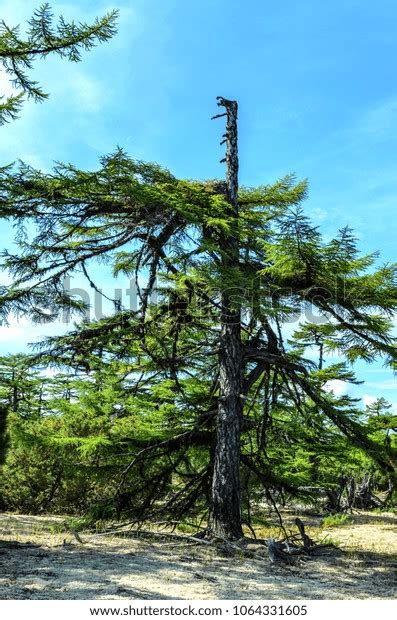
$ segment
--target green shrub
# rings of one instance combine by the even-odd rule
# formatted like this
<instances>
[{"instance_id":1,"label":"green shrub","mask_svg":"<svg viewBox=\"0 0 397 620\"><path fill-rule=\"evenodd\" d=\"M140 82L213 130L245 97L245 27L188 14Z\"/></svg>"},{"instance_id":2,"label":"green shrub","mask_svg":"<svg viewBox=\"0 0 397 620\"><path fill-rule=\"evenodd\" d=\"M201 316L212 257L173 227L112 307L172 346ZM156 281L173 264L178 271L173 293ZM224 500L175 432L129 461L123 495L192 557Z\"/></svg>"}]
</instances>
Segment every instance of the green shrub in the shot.
<instances>
[{"instance_id":1,"label":"green shrub","mask_svg":"<svg viewBox=\"0 0 397 620\"><path fill-rule=\"evenodd\" d=\"M326 516L322 521L322 527L325 528L333 527L337 527L350 524L352 520L351 516L344 514L337 514L333 515Z\"/></svg>"}]
</instances>

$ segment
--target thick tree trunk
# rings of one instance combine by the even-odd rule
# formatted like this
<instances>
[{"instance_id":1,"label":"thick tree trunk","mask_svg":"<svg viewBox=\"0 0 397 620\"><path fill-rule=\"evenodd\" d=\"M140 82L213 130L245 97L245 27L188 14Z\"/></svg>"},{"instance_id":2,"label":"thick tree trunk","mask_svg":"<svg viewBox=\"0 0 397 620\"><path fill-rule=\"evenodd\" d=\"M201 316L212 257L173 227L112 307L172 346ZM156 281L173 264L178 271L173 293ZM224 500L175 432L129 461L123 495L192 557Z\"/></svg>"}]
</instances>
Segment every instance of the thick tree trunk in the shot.
<instances>
[{"instance_id":1,"label":"thick tree trunk","mask_svg":"<svg viewBox=\"0 0 397 620\"><path fill-rule=\"evenodd\" d=\"M240 326L226 323L222 328L219 368L220 395L217 422L217 436L214 463L212 491L209 524L209 530L211 534L229 539L237 539L242 537L240 497L240 443L241 421L241 367Z\"/></svg>"},{"instance_id":2,"label":"thick tree trunk","mask_svg":"<svg viewBox=\"0 0 397 620\"><path fill-rule=\"evenodd\" d=\"M210 534L229 539L237 539L242 537L240 487L240 442L242 411L241 392L242 388L241 314L238 297L232 291L224 290L222 294L222 308L219 365L219 377L220 395L218 409L216 446L215 451L211 502L208 527ZM227 169L226 181L228 201L230 205L229 215L232 219L232 233L221 240L222 266L225 273L239 266L238 219L237 193L238 189L237 113L237 102L218 98L218 104L226 108L227 123L225 138L227 149L225 158Z\"/></svg>"},{"instance_id":3,"label":"thick tree trunk","mask_svg":"<svg viewBox=\"0 0 397 620\"><path fill-rule=\"evenodd\" d=\"M8 410L6 406L0 404L0 465L2 465L5 461L8 446L7 421Z\"/></svg>"}]
</instances>

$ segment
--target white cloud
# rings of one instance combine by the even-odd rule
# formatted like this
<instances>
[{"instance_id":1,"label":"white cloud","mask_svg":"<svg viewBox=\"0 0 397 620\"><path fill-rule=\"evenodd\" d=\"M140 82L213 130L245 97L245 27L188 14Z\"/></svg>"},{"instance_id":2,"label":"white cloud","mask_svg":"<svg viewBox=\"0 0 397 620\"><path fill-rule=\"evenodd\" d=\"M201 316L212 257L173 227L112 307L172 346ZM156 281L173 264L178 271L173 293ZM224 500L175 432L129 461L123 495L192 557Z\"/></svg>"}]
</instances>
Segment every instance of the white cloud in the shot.
<instances>
[{"instance_id":1,"label":"white cloud","mask_svg":"<svg viewBox=\"0 0 397 620\"><path fill-rule=\"evenodd\" d=\"M4 69L0 68L0 96L7 97L14 95L18 92L14 89L10 80L10 76L6 73Z\"/></svg>"},{"instance_id":2,"label":"white cloud","mask_svg":"<svg viewBox=\"0 0 397 620\"><path fill-rule=\"evenodd\" d=\"M335 379L336 380L331 380L326 382L324 386L325 391L330 392L331 392L336 396L341 396L348 393L348 391L349 387L347 383L343 381Z\"/></svg>"},{"instance_id":3,"label":"white cloud","mask_svg":"<svg viewBox=\"0 0 397 620\"><path fill-rule=\"evenodd\" d=\"M364 406L369 406L373 404L377 401L377 398L375 396L367 394L362 395L362 399Z\"/></svg>"},{"instance_id":4,"label":"white cloud","mask_svg":"<svg viewBox=\"0 0 397 620\"><path fill-rule=\"evenodd\" d=\"M26 351L29 343L39 342L47 336L61 335L67 331L68 325L59 321L51 324L45 324L35 325L31 323L26 319L11 319L9 325L0 326L0 330L1 354L20 352ZM69 323L69 328L71 327Z\"/></svg>"},{"instance_id":5,"label":"white cloud","mask_svg":"<svg viewBox=\"0 0 397 620\"><path fill-rule=\"evenodd\" d=\"M16 325L10 325L8 326L0 326L0 339L3 344L20 342L24 337L23 327Z\"/></svg>"}]
</instances>

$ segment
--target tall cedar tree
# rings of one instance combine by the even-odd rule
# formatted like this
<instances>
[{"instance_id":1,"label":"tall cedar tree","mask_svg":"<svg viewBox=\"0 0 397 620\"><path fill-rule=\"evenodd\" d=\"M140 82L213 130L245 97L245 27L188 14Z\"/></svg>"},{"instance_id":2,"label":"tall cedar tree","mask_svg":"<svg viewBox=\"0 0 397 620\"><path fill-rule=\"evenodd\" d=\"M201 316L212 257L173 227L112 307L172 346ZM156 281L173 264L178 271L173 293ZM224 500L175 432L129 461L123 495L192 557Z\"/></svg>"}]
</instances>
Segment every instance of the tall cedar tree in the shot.
<instances>
[{"instance_id":1,"label":"tall cedar tree","mask_svg":"<svg viewBox=\"0 0 397 620\"><path fill-rule=\"evenodd\" d=\"M233 289L224 288L221 294L221 305L219 351L219 392L216 441L209 520L209 531L224 538L242 538L240 484L240 443L242 412L242 389L243 375L241 329L241 304L238 299L233 300ZM220 231L218 241L221 261L220 268L225 275L233 271L238 271L240 262L240 244L238 236L238 149L237 122L238 106L237 102L218 97L218 105L225 107L227 120L225 137L226 149L226 197L228 205L224 208L230 222L228 230Z\"/></svg>"},{"instance_id":2,"label":"tall cedar tree","mask_svg":"<svg viewBox=\"0 0 397 620\"><path fill-rule=\"evenodd\" d=\"M124 469L117 492L120 511L132 498L140 504L141 517L170 506L181 515L204 494L209 506L208 532L232 539L242 535L239 474L242 467L267 488L276 481L267 449L270 420L293 414L307 426L306 442L315 437L318 443L335 427L349 443L365 451L390 477L394 475L396 456L393 447L375 440L362 424L355 402L346 396L338 397L325 389L330 380L356 381L353 373L340 363L325 367L324 354L337 351L348 362L371 361L381 355L390 366L396 362L391 319L397 305L394 264L374 269L375 255L359 257L351 230L343 228L334 240L324 242L299 208L306 195L306 184L287 176L269 187L237 188L236 126L237 103L221 99L227 113L227 182L200 182L180 180L159 166L132 160L121 150L102 159L99 171L87 172L70 165L58 165L50 175L23 164L1 171L1 213L20 226L19 254L3 253L3 265L13 277L13 285L3 287L1 309L4 320L9 313L28 315L34 321L50 321L72 310L87 310L84 301L70 295L63 285L65 276L78 271L93 289L99 290L89 268L95 261L112 263L114 275L124 274L135 279L140 307L126 309L115 299L115 313L103 319L84 321L72 333L45 341L41 360L80 369L100 384L101 374L115 372L125 389L125 402L114 413L113 424L129 431L118 439L120 452L131 447L132 461ZM301 326L288 344L284 327L301 317ZM305 354L314 346L320 349L318 364ZM135 421L139 416L152 435L142 435ZM173 496L168 495L173 479L179 485ZM201 448L207 448L207 457L202 458ZM127 494L137 478L140 482Z\"/></svg>"}]
</instances>

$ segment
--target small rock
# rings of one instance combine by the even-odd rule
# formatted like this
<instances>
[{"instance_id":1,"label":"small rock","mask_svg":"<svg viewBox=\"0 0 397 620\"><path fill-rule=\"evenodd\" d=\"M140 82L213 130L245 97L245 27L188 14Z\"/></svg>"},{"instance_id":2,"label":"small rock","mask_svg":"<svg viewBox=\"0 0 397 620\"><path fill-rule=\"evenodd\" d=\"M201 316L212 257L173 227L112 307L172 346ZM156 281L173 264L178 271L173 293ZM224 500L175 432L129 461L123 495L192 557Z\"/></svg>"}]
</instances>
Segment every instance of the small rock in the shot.
<instances>
[{"instance_id":1,"label":"small rock","mask_svg":"<svg viewBox=\"0 0 397 620\"><path fill-rule=\"evenodd\" d=\"M261 551L261 552L265 551L266 553L266 546L262 544L256 543L250 543L246 545L245 549L248 551L256 552Z\"/></svg>"}]
</instances>

